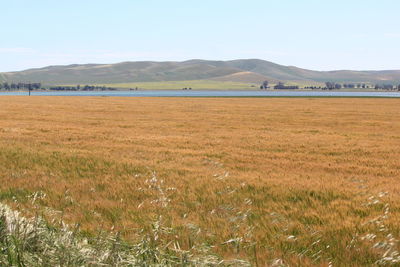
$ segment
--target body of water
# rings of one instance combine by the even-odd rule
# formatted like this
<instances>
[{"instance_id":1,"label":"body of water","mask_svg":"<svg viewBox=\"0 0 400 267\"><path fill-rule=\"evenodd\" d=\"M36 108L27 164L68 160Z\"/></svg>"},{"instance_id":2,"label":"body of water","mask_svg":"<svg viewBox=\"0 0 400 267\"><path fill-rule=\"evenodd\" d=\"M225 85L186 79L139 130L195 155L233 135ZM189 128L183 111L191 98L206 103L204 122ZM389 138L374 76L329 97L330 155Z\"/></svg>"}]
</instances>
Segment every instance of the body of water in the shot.
<instances>
[{"instance_id":1,"label":"body of water","mask_svg":"<svg viewBox=\"0 0 400 267\"><path fill-rule=\"evenodd\" d=\"M377 92L373 91L369 92L352 92L330 91L263 91L259 90L255 91L238 91L234 90L220 91L205 90L201 91L191 90L144 90L142 91L40 91L31 93L32 96L92 96L137 97L381 97L400 98L400 92ZM6 92L2 91L0 95L28 95L28 92Z\"/></svg>"}]
</instances>

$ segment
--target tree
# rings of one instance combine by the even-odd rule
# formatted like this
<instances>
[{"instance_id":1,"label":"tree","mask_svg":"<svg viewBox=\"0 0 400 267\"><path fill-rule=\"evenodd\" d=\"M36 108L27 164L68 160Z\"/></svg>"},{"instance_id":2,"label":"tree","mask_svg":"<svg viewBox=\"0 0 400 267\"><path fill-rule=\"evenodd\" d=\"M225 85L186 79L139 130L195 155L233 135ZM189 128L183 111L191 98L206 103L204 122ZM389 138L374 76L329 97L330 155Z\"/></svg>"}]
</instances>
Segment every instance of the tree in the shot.
<instances>
[{"instance_id":1,"label":"tree","mask_svg":"<svg viewBox=\"0 0 400 267\"><path fill-rule=\"evenodd\" d=\"M3 82L3 86L5 90L9 90L10 88L9 84L7 83L9 82L5 82L4 84Z\"/></svg>"},{"instance_id":2,"label":"tree","mask_svg":"<svg viewBox=\"0 0 400 267\"><path fill-rule=\"evenodd\" d=\"M264 81L260 87L260 89L267 89L269 84L269 82L268 81Z\"/></svg>"},{"instance_id":3,"label":"tree","mask_svg":"<svg viewBox=\"0 0 400 267\"><path fill-rule=\"evenodd\" d=\"M385 90L393 90L394 86L390 84L384 84L383 87Z\"/></svg>"},{"instance_id":4,"label":"tree","mask_svg":"<svg viewBox=\"0 0 400 267\"><path fill-rule=\"evenodd\" d=\"M331 90L335 88L335 83L333 82L326 82L325 84L327 89Z\"/></svg>"}]
</instances>

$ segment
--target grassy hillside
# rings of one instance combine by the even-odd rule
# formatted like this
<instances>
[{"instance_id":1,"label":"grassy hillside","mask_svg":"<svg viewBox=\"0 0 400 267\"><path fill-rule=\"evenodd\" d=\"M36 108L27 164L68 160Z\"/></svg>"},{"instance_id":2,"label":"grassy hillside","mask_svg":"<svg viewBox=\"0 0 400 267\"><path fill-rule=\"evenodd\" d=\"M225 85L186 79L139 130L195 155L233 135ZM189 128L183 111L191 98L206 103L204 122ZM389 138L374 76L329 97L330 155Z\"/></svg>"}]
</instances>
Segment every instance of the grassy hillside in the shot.
<instances>
[{"instance_id":1,"label":"grassy hillside","mask_svg":"<svg viewBox=\"0 0 400 267\"><path fill-rule=\"evenodd\" d=\"M53 66L37 69L32 69L18 72L0 73L0 79L10 81L41 82L49 85L56 84L103 84L126 83L161 82L168 81L209 80L244 83L254 83L258 84L265 79L272 82L283 81L302 84L310 84L328 81L345 82L400 83L400 71L331 71L325 72L308 70L295 67L281 65L266 61L255 59L247 59L245 60L219 61L199 60L192 60L181 62L152 62L148 61L136 62L125 62L114 64L94 64L59 66Z\"/></svg>"},{"instance_id":2,"label":"grassy hillside","mask_svg":"<svg viewBox=\"0 0 400 267\"><path fill-rule=\"evenodd\" d=\"M58 66L52 66L40 69L34 69L21 72L16 72L4 74L7 80L30 81L39 81L49 84L72 83L87 83L91 84L100 83L148 82L165 81L195 80L206 79L211 77L222 76L238 72L238 70L233 68L225 67L218 68L208 64L197 64L188 62L184 63L172 62L126 62L115 64L94 64L80 65Z\"/></svg>"},{"instance_id":3,"label":"grassy hillside","mask_svg":"<svg viewBox=\"0 0 400 267\"><path fill-rule=\"evenodd\" d=\"M214 78L212 80L216 81L231 82L244 82L261 84L263 81L268 80L272 83L273 79L257 73L246 71L242 71L244 72L238 72L231 74Z\"/></svg>"}]
</instances>

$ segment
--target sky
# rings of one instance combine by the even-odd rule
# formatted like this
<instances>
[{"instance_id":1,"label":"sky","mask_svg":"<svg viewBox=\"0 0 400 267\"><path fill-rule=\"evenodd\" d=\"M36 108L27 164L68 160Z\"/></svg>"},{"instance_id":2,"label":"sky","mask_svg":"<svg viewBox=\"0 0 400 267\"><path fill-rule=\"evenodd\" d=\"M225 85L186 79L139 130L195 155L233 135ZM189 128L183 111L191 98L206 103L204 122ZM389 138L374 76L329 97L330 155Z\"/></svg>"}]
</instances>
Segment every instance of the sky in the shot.
<instances>
[{"instance_id":1,"label":"sky","mask_svg":"<svg viewBox=\"0 0 400 267\"><path fill-rule=\"evenodd\" d=\"M225 60L255 58L266 60L281 64L316 70L332 70L343 69L366 70L400 69L400 0L394 0L132 0L0 0L0 72L56 65L92 63L115 63L125 61L181 61L193 59Z\"/></svg>"}]
</instances>

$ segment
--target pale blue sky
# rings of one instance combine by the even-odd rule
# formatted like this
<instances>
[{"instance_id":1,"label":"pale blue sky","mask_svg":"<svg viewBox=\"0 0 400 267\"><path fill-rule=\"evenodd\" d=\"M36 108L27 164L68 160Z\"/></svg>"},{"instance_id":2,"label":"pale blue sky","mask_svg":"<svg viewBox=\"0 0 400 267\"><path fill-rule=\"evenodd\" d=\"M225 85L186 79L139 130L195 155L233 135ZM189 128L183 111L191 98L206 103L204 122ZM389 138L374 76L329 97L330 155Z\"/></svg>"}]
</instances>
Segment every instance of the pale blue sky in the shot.
<instances>
[{"instance_id":1,"label":"pale blue sky","mask_svg":"<svg viewBox=\"0 0 400 267\"><path fill-rule=\"evenodd\" d=\"M348 69L400 69L400 0L213 0L35 0L0 0L1 21L0 32L0 71L9 71L51 65L79 63L112 63L124 61L153 60L157 61L172 60L186 60L195 58L223 60L246 58L258 58L275 62L281 64L319 70Z\"/></svg>"}]
</instances>

